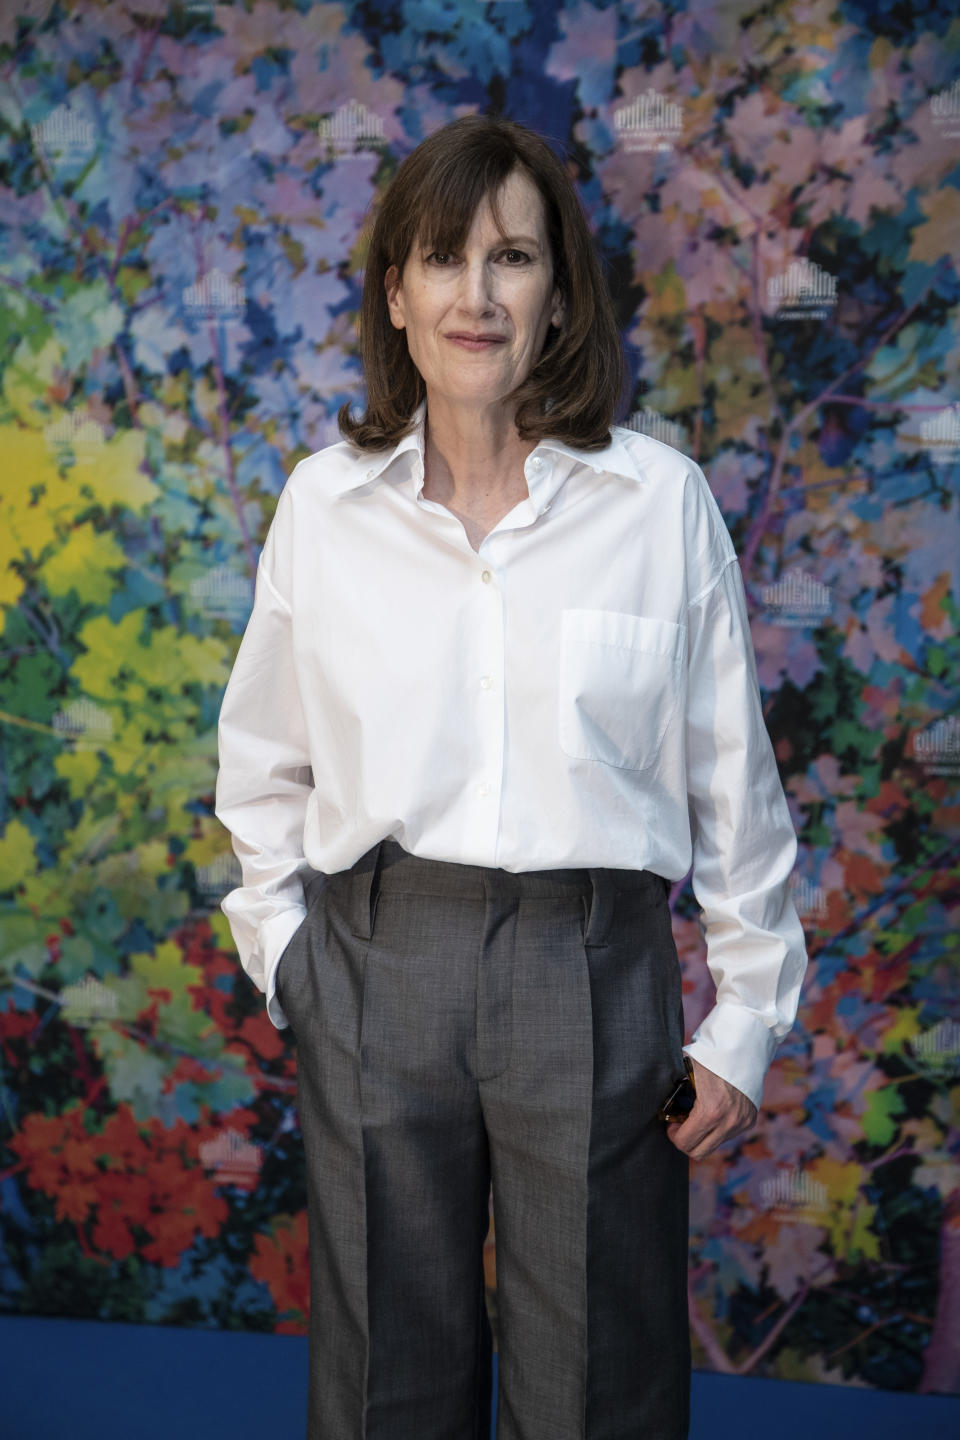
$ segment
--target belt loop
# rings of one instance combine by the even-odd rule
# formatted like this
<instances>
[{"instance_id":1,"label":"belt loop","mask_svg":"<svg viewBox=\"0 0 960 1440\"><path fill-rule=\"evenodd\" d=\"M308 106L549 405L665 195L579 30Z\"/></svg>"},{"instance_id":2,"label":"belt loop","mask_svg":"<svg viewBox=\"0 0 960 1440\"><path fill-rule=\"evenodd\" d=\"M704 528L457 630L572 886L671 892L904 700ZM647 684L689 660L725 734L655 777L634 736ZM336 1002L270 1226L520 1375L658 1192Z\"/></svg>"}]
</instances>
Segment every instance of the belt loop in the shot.
<instances>
[{"instance_id":1,"label":"belt loop","mask_svg":"<svg viewBox=\"0 0 960 1440\"><path fill-rule=\"evenodd\" d=\"M584 945L600 946L606 943L613 917L616 890L612 878L606 870L599 868L590 868L591 893L584 896L585 916Z\"/></svg>"},{"instance_id":2,"label":"belt loop","mask_svg":"<svg viewBox=\"0 0 960 1440\"><path fill-rule=\"evenodd\" d=\"M350 899L351 931L357 938L372 939L379 891L379 880L383 842L380 841L354 863L350 877Z\"/></svg>"}]
</instances>

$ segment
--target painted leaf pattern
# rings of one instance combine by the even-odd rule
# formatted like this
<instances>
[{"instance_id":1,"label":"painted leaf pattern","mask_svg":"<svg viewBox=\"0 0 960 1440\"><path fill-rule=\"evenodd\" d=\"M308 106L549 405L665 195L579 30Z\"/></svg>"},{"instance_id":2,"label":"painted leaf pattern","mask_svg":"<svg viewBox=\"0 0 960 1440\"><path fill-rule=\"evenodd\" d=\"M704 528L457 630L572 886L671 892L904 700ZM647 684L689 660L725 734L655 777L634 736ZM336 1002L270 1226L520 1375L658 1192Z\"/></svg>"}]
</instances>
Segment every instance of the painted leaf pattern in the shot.
<instances>
[{"instance_id":1,"label":"painted leaf pattern","mask_svg":"<svg viewBox=\"0 0 960 1440\"><path fill-rule=\"evenodd\" d=\"M690 1314L696 1365L772 1376L923 1390L960 1391L960 1344L947 1299L958 1287L958 927L957 508L960 408L957 264L960 28L950 6L774 1L769 5L410 0L381 3L23 0L0 13L0 887L0 1216L5 1310L303 1333L309 1310L306 1221L292 1048L239 968L218 899L239 879L227 837L213 815L218 704L249 612L257 555L285 478L299 459L336 439L335 410L362 393L356 346L365 216L405 155L425 135L466 109L504 111L563 145L614 294L634 386L627 420L703 463L742 560L765 712L800 841L795 893L812 954L797 1024L771 1066L759 1126L692 1167ZM713 1002L695 904L688 886L674 903L689 1033Z\"/></svg>"}]
</instances>

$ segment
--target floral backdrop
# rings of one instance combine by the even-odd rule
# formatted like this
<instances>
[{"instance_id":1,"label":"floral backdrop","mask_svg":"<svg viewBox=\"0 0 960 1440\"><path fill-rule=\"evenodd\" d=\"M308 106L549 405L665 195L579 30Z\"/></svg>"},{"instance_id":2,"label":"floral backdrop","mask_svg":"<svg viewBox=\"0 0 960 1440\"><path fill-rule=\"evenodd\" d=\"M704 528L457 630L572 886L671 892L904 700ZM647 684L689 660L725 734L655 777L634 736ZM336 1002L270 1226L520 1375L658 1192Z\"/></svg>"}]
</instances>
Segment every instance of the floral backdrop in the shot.
<instances>
[{"instance_id":1,"label":"floral backdrop","mask_svg":"<svg viewBox=\"0 0 960 1440\"><path fill-rule=\"evenodd\" d=\"M308 1306L305 1200L290 1032L277 1033L239 964L218 900L240 880L227 835L213 816L218 706L251 604L256 558L285 478L300 458L336 439L335 410L361 394L355 340L366 212L407 152L432 129L469 110L505 113L546 133L567 156L610 280L634 381L626 423L674 444L703 464L741 555L768 724L800 839L795 888L812 955L799 1017L769 1073L759 1126L692 1167L690 1313L696 1366L725 1372L960 1393L960 1019L957 984L960 722L956 712L960 435L960 26L954 6L891 0L804 0L537 4L520 0L168 3L157 0L25 0L0 6L0 1310L303 1334ZM689 1035L713 1000L692 893L675 887ZM486 1268L495 1316L494 1230Z\"/></svg>"}]
</instances>

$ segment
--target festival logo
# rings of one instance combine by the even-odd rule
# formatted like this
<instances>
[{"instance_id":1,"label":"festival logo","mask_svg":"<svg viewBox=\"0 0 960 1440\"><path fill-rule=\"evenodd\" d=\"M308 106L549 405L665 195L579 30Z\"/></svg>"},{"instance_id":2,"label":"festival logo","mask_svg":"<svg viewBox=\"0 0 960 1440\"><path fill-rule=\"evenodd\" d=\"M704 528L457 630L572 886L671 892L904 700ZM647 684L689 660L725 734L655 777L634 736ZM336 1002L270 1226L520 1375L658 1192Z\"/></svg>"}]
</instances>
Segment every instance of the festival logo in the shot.
<instances>
[{"instance_id":1,"label":"festival logo","mask_svg":"<svg viewBox=\"0 0 960 1440\"><path fill-rule=\"evenodd\" d=\"M937 719L922 730L915 731L912 736L912 753L921 766L924 774L931 776L951 776L960 775L960 719L954 714Z\"/></svg>"},{"instance_id":2,"label":"festival logo","mask_svg":"<svg viewBox=\"0 0 960 1440\"><path fill-rule=\"evenodd\" d=\"M791 877L790 886L791 897L799 918L803 921L809 921L815 924L824 921L827 916L827 904L825 892L821 886L813 884L807 877L795 874Z\"/></svg>"},{"instance_id":3,"label":"festival logo","mask_svg":"<svg viewBox=\"0 0 960 1440\"><path fill-rule=\"evenodd\" d=\"M114 726L111 714L86 697L79 697L53 714L51 722L54 731L65 739L73 740L76 749L95 752L110 744L114 737Z\"/></svg>"},{"instance_id":4,"label":"festival logo","mask_svg":"<svg viewBox=\"0 0 960 1440\"><path fill-rule=\"evenodd\" d=\"M250 1141L231 1127L221 1131L215 1138L203 1142L198 1146L200 1163L211 1172L211 1177L216 1183L251 1190L256 1187L262 1164L262 1147Z\"/></svg>"},{"instance_id":5,"label":"festival logo","mask_svg":"<svg viewBox=\"0 0 960 1440\"><path fill-rule=\"evenodd\" d=\"M198 892L212 903L217 903L230 891L241 886L243 882L242 868L236 856L232 853L219 855L207 865L199 866L195 868L195 881Z\"/></svg>"},{"instance_id":6,"label":"festival logo","mask_svg":"<svg viewBox=\"0 0 960 1440\"><path fill-rule=\"evenodd\" d=\"M683 106L650 88L645 93L613 110L613 128L626 153L670 151L681 137L683 128Z\"/></svg>"},{"instance_id":7,"label":"festival logo","mask_svg":"<svg viewBox=\"0 0 960 1440\"><path fill-rule=\"evenodd\" d=\"M95 149L95 133L93 124L65 102L49 113L44 120L31 126L31 134L35 147L50 162L85 160L91 156Z\"/></svg>"},{"instance_id":8,"label":"festival logo","mask_svg":"<svg viewBox=\"0 0 960 1440\"><path fill-rule=\"evenodd\" d=\"M189 595L196 609L213 618L222 618L243 623L248 619L253 603L253 587L248 576L236 567L228 564L221 564L193 579L189 586Z\"/></svg>"},{"instance_id":9,"label":"festival logo","mask_svg":"<svg viewBox=\"0 0 960 1440\"><path fill-rule=\"evenodd\" d=\"M931 97L929 104L933 123L944 138L960 139L960 78L950 86Z\"/></svg>"},{"instance_id":10,"label":"festival logo","mask_svg":"<svg viewBox=\"0 0 960 1440\"><path fill-rule=\"evenodd\" d=\"M773 624L802 627L817 627L828 621L832 611L832 588L820 582L798 567L792 567L778 580L762 587L761 592L767 620Z\"/></svg>"},{"instance_id":11,"label":"festival logo","mask_svg":"<svg viewBox=\"0 0 960 1440\"><path fill-rule=\"evenodd\" d=\"M117 992L106 985L97 976L88 973L81 980L63 987L59 995L61 1015L68 1024L87 1026L111 1022L122 1018L120 998Z\"/></svg>"},{"instance_id":12,"label":"festival logo","mask_svg":"<svg viewBox=\"0 0 960 1440\"><path fill-rule=\"evenodd\" d=\"M799 1167L778 1167L773 1176L762 1181L760 1187L760 1206L775 1213L778 1218L789 1223L822 1223L829 1214L829 1200L827 1187L807 1174Z\"/></svg>"},{"instance_id":13,"label":"festival logo","mask_svg":"<svg viewBox=\"0 0 960 1440\"><path fill-rule=\"evenodd\" d=\"M908 1043L915 1059L933 1076L949 1078L960 1073L960 1021L945 1016L933 1027L912 1037Z\"/></svg>"},{"instance_id":14,"label":"festival logo","mask_svg":"<svg viewBox=\"0 0 960 1440\"><path fill-rule=\"evenodd\" d=\"M837 279L805 256L791 261L785 271L771 277L767 285L767 300L774 319L780 321L826 319L837 302Z\"/></svg>"},{"instance_id":15,"label":"festival logo","mask_svg":"<svg viewBox=\"0 0 960 1440\"><path fill-rule=\"evenodd\" d=\"M84 458L94 455L103 449L105 442L105 431L98 421L82 410L64 411L59 417L44 428L44 439L48 449L59 458L69 453L76 458Z\"/></svg>"},{"instance_id":16,"label":"festival logo","mask_svg":"<svg viewBox=\"0 0 960 1440\"><path fill-rule=\"evenodd\" d=\"M365 154L385 146L385 129L383 120L375 111L352 98L328 116L320 120L318 126L318 137L333 158L349 158Z\"/></svg>"},{"instance_id":17,"label":"festival logo","mask_svg":"<svg viewBox=\"0 0 960 1440\"><path fill-rule=\"evenodd\" d=\"M927 451L935 462L940 464L953 463L960 458L960 403L955 403L922 420L919 426L919 442Z\"/></svg>"},{"instance_id":18,"label":"festival logo","mask_svg":"<svg viewBox=\"0 0 960 1440\"><path fill-rule=\"evenodd\" d=\"M200 277L197 282L184 288L182 292L183 315L188 322L212 321L229 323L242 319L246 306L246 293L243 285L233 283L220 269L215 269Z\"/></svg>"},{"instance_id":19,"label":"festival logo","mask_svg":"<svg viewBox=\"0 0 960 1440\"><path fill-rule=\"evenodd\" d=\"M680 451L687 456L691 454L689 437L685 426L664 416L653 408L645 407L631 413L623 423L626 427L649 436Z\"/></svg>"}]
</instances>

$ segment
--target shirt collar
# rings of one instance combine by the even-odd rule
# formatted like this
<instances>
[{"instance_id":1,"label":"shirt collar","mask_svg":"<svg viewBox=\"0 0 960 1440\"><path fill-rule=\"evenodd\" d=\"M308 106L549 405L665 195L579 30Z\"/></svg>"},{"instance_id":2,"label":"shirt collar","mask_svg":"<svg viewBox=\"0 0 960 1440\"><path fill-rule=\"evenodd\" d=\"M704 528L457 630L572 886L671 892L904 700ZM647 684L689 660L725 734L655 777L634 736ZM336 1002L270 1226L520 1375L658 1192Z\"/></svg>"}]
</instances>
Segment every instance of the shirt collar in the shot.
<instances>
[{"instance_id":1,"label":"shirt collar","mask_svg":"<svg viewBox=\"0 0 960 1440\"><path fill-rule=\"evenodd\" d=\"M530 497L539 512L540 488L549 484L548 475L536 473L549 468L533 464L534 459L543 461L550 452L565 456L577 463L585 465L597 473L612 473L635 481L642 478L643 470L618 433L619 427L614 426L610 444L600 450L586 451L549 436L540 441L526 461L525 470ZM373 482L399 462L398 471L403 477L415 472L417 495L423 484L425 464L424 455L424 429L427 403L423 400L414 413L412 428L391 450L373 455L360 451L356 463L335 487L335 493L339 495Z\"/></svg>"},{"instance_id":2,"label":"shirt collar","mask_svg":"<svg viewBox=\"0 0 960 1440\"><path fill-rule=\"evenodd\" d=\"M369 453L363 450L355 450L355 463L347 469L332 488L334 494L340 495L376 480L404 454L409 454L413 462L420 461L416 467L422 479L424 471L423 434L427 403L421 402L414 414L412 429L400 439L391 450Z\"/></svg>"}]
</instances>

